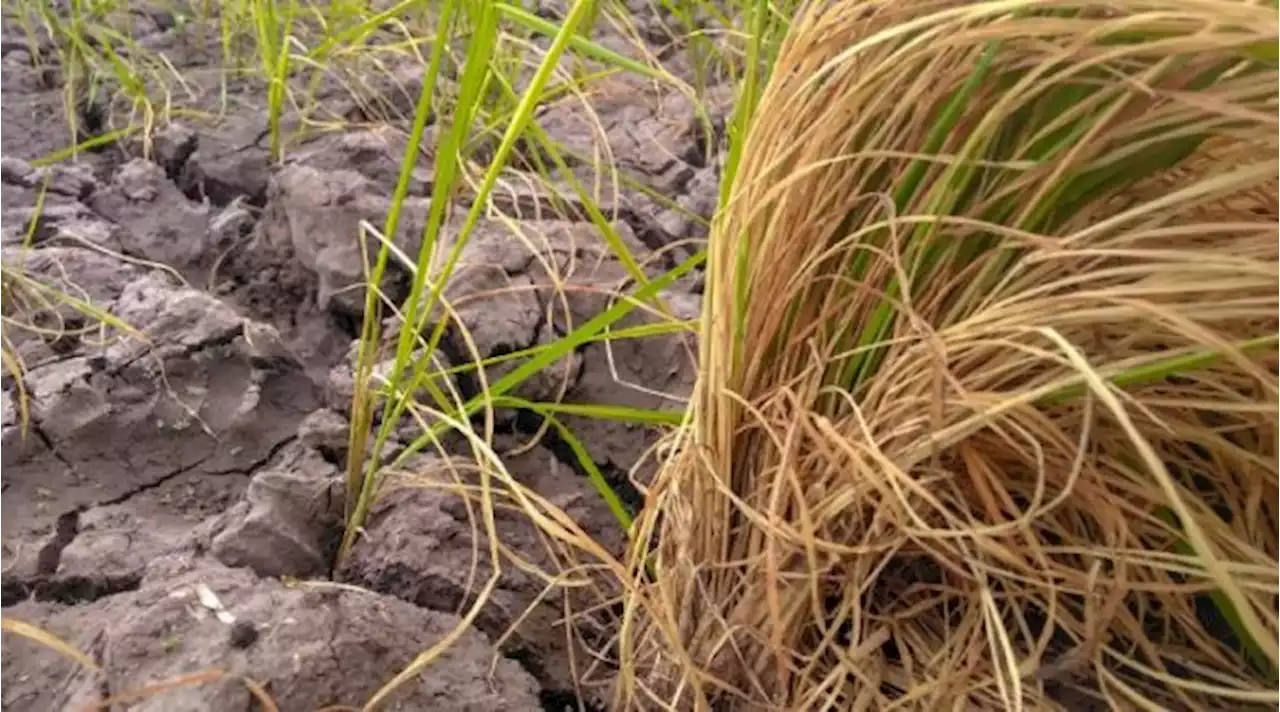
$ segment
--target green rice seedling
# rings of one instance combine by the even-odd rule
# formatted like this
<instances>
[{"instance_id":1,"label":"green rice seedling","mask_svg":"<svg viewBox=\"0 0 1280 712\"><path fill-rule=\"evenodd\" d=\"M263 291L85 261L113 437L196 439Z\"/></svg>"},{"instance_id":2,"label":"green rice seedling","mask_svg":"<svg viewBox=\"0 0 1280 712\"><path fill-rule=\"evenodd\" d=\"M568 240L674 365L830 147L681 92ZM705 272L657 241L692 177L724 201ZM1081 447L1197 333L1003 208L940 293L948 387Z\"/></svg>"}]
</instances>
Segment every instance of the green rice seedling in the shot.
<instances>
[{"instance_id":1,"label":"green rice seedling","mask_svg":"<svg viewBox=\"0 0 1280 712\"><path fill-rule=\"evenodd\" d=\"M67 18L48 0L22 0L17 10L29 37L34 37L37 21L54 42L62 71L64 102L72 146L98 137L85 135L80 114L87 112L103 114L105 125L94 132L99 136L137 127L148 137L159 121L168 119L173 105L173 95L176 89L189 98L193 93L182 76L166 57L144 50L134 38L132 17L127 6L111 2L97 3L73 2Z\"/></svg>"},{"instance_id":2,"label":"green rice seedling","mask_svg":"<svg viewBox=\"0 0 1280 712\"><path fill-rule=\"evenodd\" d=\"M256 32L259 57L262 64L262 75L267 84L266 99L269 143L271 157L277 161L282 161L284 148L281 124L284 112L292 66L292 52L296 41L293 35L294 24L300 10L297 0L283 3L272 0L254 0L251 9Z\"/></svg>"},{"instance_id":3,"label":"green rice seedling","mask_svg":"<svg viewBox=\"0 0 1280 712\"><path fill-rule=\"evenodd\" d=\"M486 82L497 81L497 86L510 86L494 79L494 54L499 48L499 21L509 12L502 3L477 3L470 7L472 18L468 48L451 121L434 153L436 160L432 202L421 251L413 268L413 282L402 312L403 323L396 346L394 364L388 379L401 395L385 403L386 413L368 452L364 445L378 404L361 391L353 403L352 454L348 474L349 500L348 525L339 556L346 556L377 490L376 468L390 430L411 403L402 394L415 393L430 380L424 363L413 364L414 351L432 352L444 334L444 319L427 328L457 259L517 141L531 131L530 119L561 55L572 47L587 47L594 58L623 60L618 55L588 43L571 23L561 27L529 86L520 96L492 162L475 187L471 206L447 255L436 255L449 197L455 193L462 175L459 159L477 117L482 111ZM467 403L453 406L454 410L469 417L481 411L492 413L492 399L508 392L532 374L561 359L635 307L626 300L556 344L550 345L494 384L484 384L484 393ZM437 79L446 60L443 38L434 45L400 177L382 235L396 234L400 210L432 107ZM634 298L648 300L697 263L693 260L663 279L652 282L639 267L590 200L581 196L605 237L640 285ZM378 357L381 311L376 289L368 292L356 382L366 382ZM393 251L384 243L371 268L369 284L380 284ZM449 36L450 23L459 17L460 3L443 3L440 8L441 38ZM400 462L430 442L426 434L397 457ZM581 23L591 8L581 3L574 6L574 23ZM537 22L525 24L538 32L548 29ZM438 401L435 405L448 411L448 404ZM419 333L431 334L419 341Z\"/></svg>"}]
</instances>

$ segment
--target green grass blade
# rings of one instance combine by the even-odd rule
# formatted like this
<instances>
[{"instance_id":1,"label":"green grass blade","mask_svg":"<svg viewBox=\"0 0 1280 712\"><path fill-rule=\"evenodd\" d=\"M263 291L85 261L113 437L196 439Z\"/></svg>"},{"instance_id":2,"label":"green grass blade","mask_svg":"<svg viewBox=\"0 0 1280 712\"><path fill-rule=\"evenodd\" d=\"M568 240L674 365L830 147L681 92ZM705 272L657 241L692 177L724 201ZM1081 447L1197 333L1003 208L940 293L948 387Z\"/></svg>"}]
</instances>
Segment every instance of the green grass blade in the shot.
<instances>
[{"instance_id":1,"label":"green grass blade","mask_svg":"<svg viewBox=\"0 0 1280 712\"><path fill-rule=\"evenodd\" d=\"M573 35L568 41L570 47L577 53L615 67L640 75L663 81L671 81L672 77L666 72L625 56L578 35ZM556 24L535 15L519 7L499 1L496 7L505 18L515 22L543 36L556 37L562 29Z\"/></svg>"},{"instance_id":2,"label":"green grass blade","mask_svg":"<svg viewBox=\"0 0 1280 712\"><path fill-rule=\"evenodd\" d=\"M647 285L637 290L631 299L621 300L557 341L550 344L540 353L519 366L491 385L487 394L479 394L468 401L463 410L470 417L494 399L505 395L534 374L562 359L634 310L642 300L650 299L685 274L705 262L707 256L705 251L700 251L675 267L669 272L653 280ZM396 466L431 443L431 436L423 435L405 448L395 460ZM444 428L433 434L438 437Z\"/></svg>"},{"instance_id":3,"label":"green grass blade","mask_svg":"<svg viewBox=\"0 0 1280 712\"><path fill-rule=\"evenodd\" d=\"M1133 367L1109 377L1108 381L1117 387L1123 388L1156 383L1178 375L1205 369L1221 361L1225 354L1219 349L1203 349L1179 355L1155 359L1150 363ZM1037 403L1043 407L1058 405L1082 397L1088 392L1087 384L1082 379L1042 397ZM1235 344L1236 348L1245 354L1275 347L1280 343L1280 334L1270 334Z\"/></svg>"},{"instance_id":4,"label":"green grass blade","mask_svg":"<svg viewBox=\"0 0 1280 712\"><path fill-rule=\"evenodd\" d=\"M1245 656L1258 671L1269 676L1274 681L1280 681L1280 672L1268 658L1252 632L1246 625L1238 610L1225 593L1216 589L1207 594L1212 604L1230 628L1234 636L1241 646ZM1160 507L1156 513L1158 517L1176 531L1181 532L1182 528L1178 522L1177 516L1168 508ZM1199 556L1192 545L1180 537L1173 544L1174 552L1190 558Z\"/></svg>"}]
</instances>

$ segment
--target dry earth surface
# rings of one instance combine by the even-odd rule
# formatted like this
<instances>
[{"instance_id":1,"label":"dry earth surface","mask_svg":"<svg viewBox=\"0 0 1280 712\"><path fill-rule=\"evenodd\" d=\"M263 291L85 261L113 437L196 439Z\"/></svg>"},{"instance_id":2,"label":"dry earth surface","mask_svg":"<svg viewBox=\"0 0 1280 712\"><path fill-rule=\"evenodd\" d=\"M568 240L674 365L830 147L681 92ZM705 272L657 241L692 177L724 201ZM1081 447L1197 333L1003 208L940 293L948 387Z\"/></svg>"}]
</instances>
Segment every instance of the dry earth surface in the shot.
<instances>
[{"instance_id":1,"label":"dry earth surface","mask_svg":"<svg viewBox=\"0 0 1280 712\"><path fill-rule=\"evenodd\" d=\"M420 66L391 67L399 82L370 78L361 94L322 89L319 111L346 118L345 128L292 141L282 165L269 160L261 87L234 85L224 119L159 125L151 152L129 139L45 168L32 162L70 144L55 54L32 45L5 16L3 68L3 261L117 315L147 338L104 334L67 307L5 304L48 332L6 328L5 337L22 358L31 428L19 425L19 384L6 373L3 385L3 614L59 635L95 658L107 674L99 678L29 640L7 634L3 649L4 710L75 710L177 675L213 669L252 676L286 712L361 704L398 670L457 625L489 566L462 501L443 489L387 488L347 566L336 567L352 378L351 353L363 306L360 220L381 224L399 168ZM549 341L604 309L627 279L584 212L546 190L528 189L514 170L495 195L495 208L466 248L449 294L482 355L498 355ZM567 603L532 576L507 566L489 605L446 655L400 693L386 709L477 710L602 709L609 671L603 665L580 697L571 678L582 675L588 656L561 623ZM582 155L608 146L618 167L695 214L708 215L718 188L716 163L687 99L668 89L615 75L592 97L599 124L578 104L567 102L541 109L536 120L550 136ZM595 343L521 387L528 398L678 408L693 379L688 339L669 336L606 346ZM616 550L622 544L617 525L565 444L549 436L526 448L538 420L525 413L503 413L495 446L513 475L574 516L585 531ZM706 229L633 187L604 202L628 246L656 273L672 266ZM146 16L145 46L168 57L190 82L189 104L214 106L217 84L211 52L160 14ZM570 417L569 423L613 484L626 489L628 471L655 438L644 428ZM185 687L111 708L168 711L254 709L251 694L237 681ZM429 203L430 160L422 159L396 243L414 255ZM522 517L506 512L498 518L504 546L528 561L552 567L546 544ZM654 10L637 1L634 16L656 51L678 63ZM674 310L690 319L699 309L699 281L691 278L665 295ZM446 476L446 459L434 453L417 459L412 470L421 477ZM463 351L453 330L437 357L457 363ZM395 297L406 293L407 275L396 272L384 287ZM572 169L590 182L599 177L585 160ZM464 395L477 389L470 375L456 379ZM711 104L713 122L723 124L724 101ZM466 455L459 443L445 443L446 453ZM43 211L34 208L47 181Z\"/></svg>"}]
</instances>

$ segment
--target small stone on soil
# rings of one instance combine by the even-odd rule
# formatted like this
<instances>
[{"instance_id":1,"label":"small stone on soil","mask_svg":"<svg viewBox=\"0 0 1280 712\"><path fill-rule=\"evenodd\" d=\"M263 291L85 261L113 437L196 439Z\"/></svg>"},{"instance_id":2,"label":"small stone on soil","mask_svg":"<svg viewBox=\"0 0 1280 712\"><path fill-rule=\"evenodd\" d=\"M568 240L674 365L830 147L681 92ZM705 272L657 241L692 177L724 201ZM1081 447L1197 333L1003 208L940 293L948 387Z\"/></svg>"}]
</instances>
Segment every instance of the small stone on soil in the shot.
<instances>
[{"instance_id":1,"label":"small stone on soil","mask_svg":"<svg viewBox=\"0 0 1280 712\"><path fill-rule=\"evenodd\" d=\"M229 637L229 642L232 647L238 649L243 649L247 648L257 641L259 634L258 630L253 624L243 620L238 620L230 626Z\"/></svg>"}]
</instances>

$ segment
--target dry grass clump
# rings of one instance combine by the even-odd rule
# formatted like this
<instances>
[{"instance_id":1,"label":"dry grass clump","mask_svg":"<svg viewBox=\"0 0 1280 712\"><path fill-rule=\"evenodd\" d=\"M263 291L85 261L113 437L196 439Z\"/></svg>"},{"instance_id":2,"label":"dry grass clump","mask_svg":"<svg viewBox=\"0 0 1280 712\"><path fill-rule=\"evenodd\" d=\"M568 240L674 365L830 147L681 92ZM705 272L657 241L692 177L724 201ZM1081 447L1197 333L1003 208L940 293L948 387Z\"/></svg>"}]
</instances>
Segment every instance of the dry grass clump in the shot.
<instances>
[{"instance_id":1,"label":"dry grass clump","mask_svg":"<svg viewBox=\"0 0 1280 712\"><path fill-rule=\"evenodd\" d=\"M649 709L1237 709L1277 705L1277 291L1277 12L1273 6L1228 0L1003 1L842 0L812 4L794 23L753 122L730 195L717 219L710 253L700 380L692 423L653 485L636 537L619 651L624 672L617 707Z\"/></svg>"}]
</instances>

